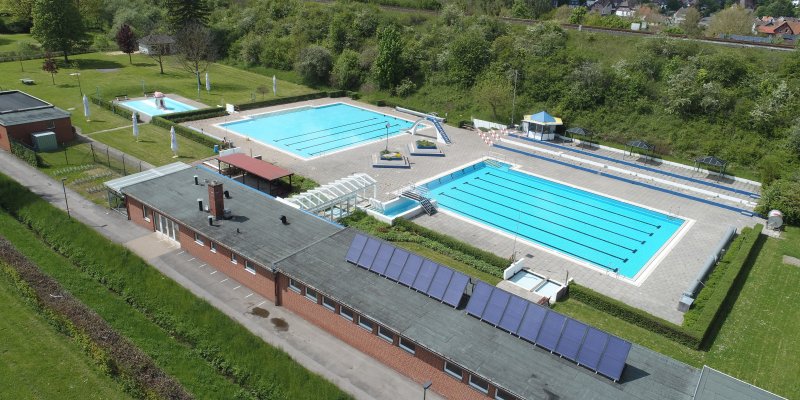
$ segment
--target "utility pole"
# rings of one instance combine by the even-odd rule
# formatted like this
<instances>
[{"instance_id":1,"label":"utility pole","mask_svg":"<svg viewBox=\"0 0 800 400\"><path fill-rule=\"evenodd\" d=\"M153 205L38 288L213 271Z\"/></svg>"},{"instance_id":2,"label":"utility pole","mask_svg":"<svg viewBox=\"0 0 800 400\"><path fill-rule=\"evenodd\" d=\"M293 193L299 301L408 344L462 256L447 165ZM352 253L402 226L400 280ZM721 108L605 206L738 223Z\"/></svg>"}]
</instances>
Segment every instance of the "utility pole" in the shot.
<instances>
[{"instance_id":1,"label":"utility pole","mask_svg":"<svg viewBox=\"0 0 800 400\"><path fill-rule=\"evenodd\" d=\"M512 101L512 109L511 124L513 128L515 117L515 103L517 88L518 71L516 68L514 71L514 91Z\"/></svg>"}]
</instances>

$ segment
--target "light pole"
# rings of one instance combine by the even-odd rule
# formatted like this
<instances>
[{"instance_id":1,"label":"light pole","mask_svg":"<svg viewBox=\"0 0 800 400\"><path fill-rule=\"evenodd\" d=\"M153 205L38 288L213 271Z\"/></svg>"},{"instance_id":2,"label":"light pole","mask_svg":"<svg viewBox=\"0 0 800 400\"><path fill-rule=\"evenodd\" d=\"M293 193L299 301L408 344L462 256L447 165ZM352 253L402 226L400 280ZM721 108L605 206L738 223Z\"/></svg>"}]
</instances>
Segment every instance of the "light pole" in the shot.
<instances>
[{"instance_id":1,"label":"light pole","mask_svg":"<svg viewBox=\"0 0 800 400\"><path fill-rule=\"evenodd\" d=\"M80 77L81 73L79 72L73 72L75 73L70 73L70 76L76 76L78 81L79 87L79 89L81 97L83 97L82 88L80 80Z\"/></svg>"},{"instance_id":2,"label":"light pole","mask_svg":"<svg viewBox=\"0 0 800 400\"><path fill-rule=\"evenodd\" d=\"M432 385L432 381L425 381L427 382L423 383L423 400L425 400L427 391Z\"/></svg>"},{"instance_id":3,"label":"light pole","mask_svg":"<svg viewBox=\"0 0 800 400\"><path fill-rule=\"evenodd\" d=\"M515 110L515 102L517 87L518 70L514 69L514 89L512 101L512 111L511 122L512 128L514 124Z\"/></svg>"},{"instance_id":4,"label":"light pole","mask_svg":"<svg viewBox=\"0 0 800 400\"><path fill-rule=\"evenodd\" d=\"M67 214L68 214L68 218L72 219L71 218L71 217L68 204L67 195L65 185L66 178L62 178L61 180L62 184L62 188L64 195L65 202Z\"/></svg>"},{"instance_id":5,"label":"light pole","mask_svg":"<svg viewBox=\"0 0 800 400\"><path fill-rule=\"evenodd\" d=\"M387 121L385 126L386 128L386 149L385 147L386 152L388 152L389 136L389 131L390 123L388 122Z\"/></svg>"}]
</instances>

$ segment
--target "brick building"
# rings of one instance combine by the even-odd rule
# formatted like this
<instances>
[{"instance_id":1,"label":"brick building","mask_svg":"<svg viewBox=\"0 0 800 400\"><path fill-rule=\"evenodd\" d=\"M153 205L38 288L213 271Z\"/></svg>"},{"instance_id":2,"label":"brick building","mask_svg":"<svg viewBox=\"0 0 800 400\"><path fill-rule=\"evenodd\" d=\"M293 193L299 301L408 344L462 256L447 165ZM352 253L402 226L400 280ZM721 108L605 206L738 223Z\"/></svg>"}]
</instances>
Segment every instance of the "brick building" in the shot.
<instances>
[{"instance_id":1,"label":"brick building","mask_svg":"<svg viewBox=\"0 0 800 400\"><path fill-rule=\"evenodd\" d=\"M69 113L46 102L23 92L15 91L0 91L0 148L10 151L10 138L28 145L32 145L31 134L49 131L55 132L57 141L60 144L71 141L76 137L72 125Z\"/></svg>"},{"instance_id":2,"label":"brick building","mask_svg":"<svg viewBox=\"0 0 800 400\"><path fill-rule=\"evenodd\" d=\"M700 370L636 345L631 346L619 381L609 379L466 313L464 307L474 293L466 281L451 303L401 283L403 279L388 278L347 261L358 236L365 235L296 209L264 194L203 168L192 167L144 180L125 178L132 184L115 186L124 196L129 218L136 223L158 232L180 244L181 248L273 302L292 311L345 342L418 382L432 381L431 389L450 399L693 399L730 398L773 399L773 395L707 368Z\"/></svg>"}]
</instances>

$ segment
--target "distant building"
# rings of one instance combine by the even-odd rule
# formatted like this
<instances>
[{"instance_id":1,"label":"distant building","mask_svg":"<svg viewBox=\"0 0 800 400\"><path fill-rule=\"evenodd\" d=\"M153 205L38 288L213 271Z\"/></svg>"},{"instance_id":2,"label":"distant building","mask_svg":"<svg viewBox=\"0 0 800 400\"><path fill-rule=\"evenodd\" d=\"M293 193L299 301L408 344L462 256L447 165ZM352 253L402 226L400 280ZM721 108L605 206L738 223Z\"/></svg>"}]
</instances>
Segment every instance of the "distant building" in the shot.
<instances>
[{"instance_id":1,"label":"distant building","mask_svg":"<svg viewBox=\"0 0 800 400\"><path fill-rule=\"evenodd\" d=\"M58 143L60 144L71 141L76 137L72 125L69 113L42 100L20 91L0 91L0 148L10 151L10 139L33 146L32 135L47 132L54 132Z\"/></svg>"},{"instance_id":2,"label":"distant building","mask_svg":"<svg viewBox=\"0 0 800 400\"><path fill-rule=\"evenodd\" d=\"M140 53L148 55L156 55L159 53L162 55L168 55L176 52L176 41L173 36L160 34L151 34L139 39L139 49Z\"/></svg>"}]
</instances>

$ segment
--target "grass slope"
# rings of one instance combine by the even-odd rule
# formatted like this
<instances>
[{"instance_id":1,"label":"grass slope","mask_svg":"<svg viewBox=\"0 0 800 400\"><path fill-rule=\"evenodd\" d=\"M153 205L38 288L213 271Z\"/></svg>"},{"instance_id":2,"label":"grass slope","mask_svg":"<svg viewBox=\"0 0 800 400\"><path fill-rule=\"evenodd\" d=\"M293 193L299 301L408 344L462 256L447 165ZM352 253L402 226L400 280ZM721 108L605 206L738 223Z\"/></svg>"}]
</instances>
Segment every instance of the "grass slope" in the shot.
<instances>
[{"instance_id":1,"label":"grass slope","mask_svg":"<svg viewBox=\"0 0 800 400\"><path fill-rule=\"evenodd\" d=\"M163 165L178 161L189 162L199 159L213 156L213 149L178 135L176 135L178 143L178 157L174 159L170 146L170 139L169 132L164 129L149 124L139 125L139 141L137 142L132 134L132 127L90 134L89 137L138 158L157 166Z\"/></svg>"},{"instance_id":2,"label":"grass slope","mask_svg":"<svg viewBox=\"0 0 800 400\"><path fill-rule=\"evenodd\" d=\"M0 321L0 353L2 357L0 364L0 388L3 388L0 397L12 399L46 399L50 398L67 399L122 399L129 398L123 391L121 386L99 370L77 344L67 337L60 334L19 297L5 276L0 276L0 304L4 305Z\"/></svg>"}]
</instances>

